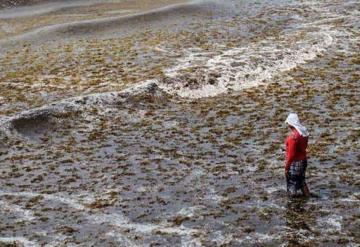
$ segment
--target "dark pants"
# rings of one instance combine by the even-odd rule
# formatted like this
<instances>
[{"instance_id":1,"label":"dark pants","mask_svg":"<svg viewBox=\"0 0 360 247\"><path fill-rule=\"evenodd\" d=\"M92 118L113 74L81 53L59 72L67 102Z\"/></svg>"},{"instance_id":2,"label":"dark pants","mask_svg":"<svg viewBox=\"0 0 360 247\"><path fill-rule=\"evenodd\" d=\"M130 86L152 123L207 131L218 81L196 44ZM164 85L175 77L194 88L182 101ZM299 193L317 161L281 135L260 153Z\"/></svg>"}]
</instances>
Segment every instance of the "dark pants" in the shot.
<instances>
[{"instance_id":1,"label":"dark pants","mask_svg":"<svg viewBox=\"0 0 360 247\"><path fill-rule=\"evenodd\" d=\"M302 160L300 161L294 161L291 165L288 173L287 180L287 191L290 196L295 196L298 190L303 188L306 184L305 180L305 176L307 165L307 160Z\"/></svg>"}]
</instances>

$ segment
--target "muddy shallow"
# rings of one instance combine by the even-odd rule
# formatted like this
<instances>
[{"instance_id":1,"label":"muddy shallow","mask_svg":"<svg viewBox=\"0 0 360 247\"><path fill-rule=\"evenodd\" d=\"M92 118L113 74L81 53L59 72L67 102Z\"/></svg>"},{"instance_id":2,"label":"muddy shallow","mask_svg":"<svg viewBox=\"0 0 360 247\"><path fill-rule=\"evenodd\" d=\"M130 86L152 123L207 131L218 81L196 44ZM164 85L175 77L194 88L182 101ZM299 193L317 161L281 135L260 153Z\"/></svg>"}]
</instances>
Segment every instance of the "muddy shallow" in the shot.
<instances>
[{"instance_id":1,"label":"muddy shallow","mask_svg":"<svg viewBox=\"0 0 360 247\"><path fill-rule=\"evenodd\" d=\"M2 58L6 67L2 67L2 119L0 171L0 242L29 246L304 246L356 246L360 244L359 129L360 118L359 97L359 35L355 20L359 18L355 3L347 1L316 3L264 4L255 14L240 18L236 15L203 22L194 21L192 30L175 27L173 33L157 30L137 33L120 42L116 39L76 41L57 45L55 50L48 50L49 44L25 51L9 50ZM308 183L313 195L310 199L289 201L286 196L283 172L284 142L287 132L284 120L290 111L297 111L310 132ZM154 79L140 89L85 97L80 95L109 91L117 91L148 79ZM34 57L42 66L32 72L26 64ZM214 93L214 97L193 98L193 92ZM44 74L58 65L58 70L49 73L46 80ZM70 77L75 62L78 74ZM41 110L24 111L45 104ZM10 74L8 69L15 65L16 73ZM62 98L81 96L57 103ZM225 22L230 29L219 29ZM21 75L29 75L26 83ZM275 47L277 52L267 52Z\"/></svg>"}]
</instances>

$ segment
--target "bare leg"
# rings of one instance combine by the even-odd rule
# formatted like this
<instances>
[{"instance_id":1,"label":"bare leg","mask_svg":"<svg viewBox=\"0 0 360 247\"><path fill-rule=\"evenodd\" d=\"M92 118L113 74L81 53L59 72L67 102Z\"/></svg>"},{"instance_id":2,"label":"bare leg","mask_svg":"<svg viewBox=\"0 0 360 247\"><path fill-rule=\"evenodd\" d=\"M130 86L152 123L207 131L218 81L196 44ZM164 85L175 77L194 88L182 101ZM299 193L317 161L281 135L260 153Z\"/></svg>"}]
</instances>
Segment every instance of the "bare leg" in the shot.
<instances>
[{"instance_id":1,"label":"bare leg","mask_svg":"<svg viewBox=\"0 0 360 247\"><path fill-rule=\"evenodd\" d=\"M310 192L308 187L306 183L301 189L303 194L305 197L309 197L310 196Z\"/></svg>"}]
</instances>

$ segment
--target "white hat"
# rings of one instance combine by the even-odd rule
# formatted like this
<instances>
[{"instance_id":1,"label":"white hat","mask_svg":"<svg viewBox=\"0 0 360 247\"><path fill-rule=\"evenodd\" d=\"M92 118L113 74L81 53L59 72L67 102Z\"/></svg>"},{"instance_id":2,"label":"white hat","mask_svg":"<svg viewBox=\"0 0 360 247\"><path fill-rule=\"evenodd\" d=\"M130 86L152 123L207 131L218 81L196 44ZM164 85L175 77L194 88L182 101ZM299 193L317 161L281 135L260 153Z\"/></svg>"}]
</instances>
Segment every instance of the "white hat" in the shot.
<instances>
[{"instance_id":1,"label":"white hat","mask_svg":"<svg viewBox=\"0 0 360 247\"><path fill-rule=\"evenodd\" d=\"M300 134L300 135L305 137L309 135L309 134L305 126L301 125L300 121L299 120L298 115L295 113L290 113L287 118L285 122L286 123L294 127Z\"/></svg>"}]
</instances>

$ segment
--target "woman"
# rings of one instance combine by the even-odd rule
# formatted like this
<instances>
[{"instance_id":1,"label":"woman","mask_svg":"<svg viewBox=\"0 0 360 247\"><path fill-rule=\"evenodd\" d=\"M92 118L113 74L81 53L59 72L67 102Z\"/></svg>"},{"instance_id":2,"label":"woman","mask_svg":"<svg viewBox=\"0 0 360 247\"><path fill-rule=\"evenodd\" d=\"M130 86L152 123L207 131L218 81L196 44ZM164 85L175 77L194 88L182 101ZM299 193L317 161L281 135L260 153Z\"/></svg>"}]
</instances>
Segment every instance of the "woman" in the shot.
<instances>
[{"instance_id":1,"label":"woman","mask_svg":"<svg viewBox=\"0 0 360 247\"><path fill-rule=\"evenodd\" d=\"M290 113L285 121L288 125L291 131L289 135L286 140L286 156L285 173L287 184L287 189L288 195L292 196L296 195L298 190L301 189L303 195L308 197L310 194L309 190L305 181L305 174L307 166L307 157L306 150L308 143L308 137L309 135L307 130L300 122L298 116L294 113Z\"/></svg>"}]
</instances>

